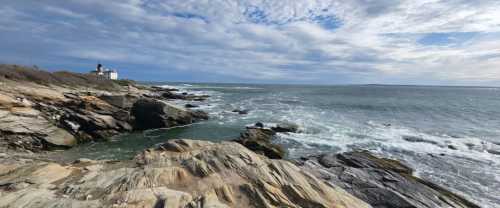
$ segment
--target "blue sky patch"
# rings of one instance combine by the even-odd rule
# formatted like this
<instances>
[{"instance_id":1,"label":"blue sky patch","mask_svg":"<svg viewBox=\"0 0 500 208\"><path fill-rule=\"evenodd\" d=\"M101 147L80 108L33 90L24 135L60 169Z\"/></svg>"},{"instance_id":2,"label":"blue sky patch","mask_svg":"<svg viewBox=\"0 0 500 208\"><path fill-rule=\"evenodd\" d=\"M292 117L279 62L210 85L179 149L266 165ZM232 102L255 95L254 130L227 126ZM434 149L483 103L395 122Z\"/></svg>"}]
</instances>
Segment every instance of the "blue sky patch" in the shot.
<instances>
[{"instance_id":1,"label":"blue sky patch","mask_svg":"<svg viewBox=\"0 0 500 208\"><path fill-rule=\"evenodd\" d=\"M208 23L208 19L203 16L195 14L190 13L186 13L174 12L176 13L172 13L172 15L179 18L190 19L198 19L203 20L203 21Z\"/></svg>"},{"instance_id":2,"label":"blue sky patch","mask_svg":"<svg viewBox=\"0 0 500 208\"><path fill-rule=\"evenodd\" d=\"M266 12L258 7L257 7L252 6L245 9L244 14L248 19L250 22L258 24L261 23L268 23L267 16L265 13Z\"/></svg>"},{"instance_id":3,"label":"blue sky patch","mask_svg":"<svg viewBox=\"0 0 500 208\"><path fill-rule=\"evenodd\" d=\"M459 44L463 43L468 40L472 39L472 38L479 33L476 32L452 32L448 33L430 33L425 35L421 38L418 41L419 44L426 45L431 45L442 46Z\"/></svg>"},{"instance_id":4,"label":"blue sky patch","mask_svg":"<svg viewBox=\"0 0 500 208\"><path fill-rule=\"evenodd\" d=\"M329 30L333 30L341 26L342 24L341 20L340 20L336 17L332 15L319 15L312 18L313 21L318 24L325 29Z\"/></svg>"}]
</instances>

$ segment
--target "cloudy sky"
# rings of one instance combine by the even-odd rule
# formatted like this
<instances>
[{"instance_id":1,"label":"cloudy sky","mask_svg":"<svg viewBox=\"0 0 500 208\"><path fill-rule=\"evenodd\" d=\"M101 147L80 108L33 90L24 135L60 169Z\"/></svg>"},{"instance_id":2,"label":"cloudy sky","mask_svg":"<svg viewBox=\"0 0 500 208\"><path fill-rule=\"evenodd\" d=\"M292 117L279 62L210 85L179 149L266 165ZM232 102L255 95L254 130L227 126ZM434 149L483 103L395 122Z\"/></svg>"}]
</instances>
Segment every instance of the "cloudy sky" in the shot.
<instances>
[{"instance_id":1,"label":"cloudy sky","mask_svg":"<svg viewBox=\"0 0 500 208\"><path fill-rule=\"evenodd\" d=\"M84 72L94 68L98 61L111 68L117 68L122 77L144 80L277 83L344 84L362 84L373 83L396 84L485 85L500 85L500 1L496 0L316 0L99 0L30 0L4 1L0 7L0 62L33 65L52 70L64 69Z\"/></svg>"}]
</instances>

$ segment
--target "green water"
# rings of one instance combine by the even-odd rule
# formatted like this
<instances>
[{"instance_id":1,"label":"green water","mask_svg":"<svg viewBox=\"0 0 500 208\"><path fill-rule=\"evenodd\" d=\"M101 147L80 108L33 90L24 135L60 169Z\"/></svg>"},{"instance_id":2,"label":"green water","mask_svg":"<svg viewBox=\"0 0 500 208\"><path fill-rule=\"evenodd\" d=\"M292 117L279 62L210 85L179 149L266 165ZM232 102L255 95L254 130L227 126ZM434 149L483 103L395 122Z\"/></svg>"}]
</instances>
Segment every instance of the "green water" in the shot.
<instances>
[{"instance_id":1,"label":"green water","mask_svg":"<svg viewBox=\"0 0 500 208\"><path fill-rule=\"evenodd\" d=\"M211 123L203 122L183 127L179 127L168 129L159 129L119 135L108 139L108 141L87 143L66 151L55 154L54 158L64 162L71 162L80 158L116 160L124 160L133 158L136 154L145 149L152 147L156 144L164 142L170 139L193 139L213 141L228 140L237 138L240 132L244 130L244 126L239 128L228 126L226 127Z\"/></svg>"}]
</instances>

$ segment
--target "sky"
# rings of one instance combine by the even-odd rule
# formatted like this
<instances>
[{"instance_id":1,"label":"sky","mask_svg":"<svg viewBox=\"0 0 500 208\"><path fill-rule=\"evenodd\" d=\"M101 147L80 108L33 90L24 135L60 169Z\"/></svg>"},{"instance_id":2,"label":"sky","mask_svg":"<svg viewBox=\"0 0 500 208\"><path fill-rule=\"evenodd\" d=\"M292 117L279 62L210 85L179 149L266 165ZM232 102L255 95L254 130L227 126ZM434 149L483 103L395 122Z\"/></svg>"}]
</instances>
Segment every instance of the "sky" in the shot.
<instances>
[{"instance_id":1,"label":"sky","mask_svg":"<svg viewBox=\"0 0 500 208\"><path fill-rule=\"evenodd\" d=\"M10 1L4 0L0 7L0 63L28 65L36 65L47 70L69 70L83 72L91 71L99 61L108 68L117 69L121 77L138 80L200 82L320 84L411 84L434 85L471 85L500 86L500 0L492 0L268 0L50 0L20 0Z\"/></svg>"}]
</instances>

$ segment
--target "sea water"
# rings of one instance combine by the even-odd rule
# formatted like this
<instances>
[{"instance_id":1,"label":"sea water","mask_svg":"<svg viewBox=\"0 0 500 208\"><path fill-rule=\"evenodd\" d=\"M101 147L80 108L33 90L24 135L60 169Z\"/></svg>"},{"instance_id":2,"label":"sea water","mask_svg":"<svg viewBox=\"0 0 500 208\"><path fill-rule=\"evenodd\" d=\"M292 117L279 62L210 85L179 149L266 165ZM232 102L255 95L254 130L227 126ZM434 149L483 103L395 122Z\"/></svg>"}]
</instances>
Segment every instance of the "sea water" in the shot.
<instances>
[{"instance_id":1,"label":"sea water","mask_svg":"<svg viewBox=\"0 0 500 208\"><path fill-rule=\"evenodd\" d=\"M236 139L246 126L260 121L267 124L280 123L291 123L299 125L301 133L278 134L277 143L286 147L290 158L322 153L341 152L355 150L368 150L381 156L397 159L414 168L418 176L439 184L485 207L500 207L500 88L476 87L393 86L373 85L324 86L226 84L203 84L161 83L167 87L171 86L190 93L207 94L211 96L206 102L174 101L181 105L188 103L199 105L199 109L209 112L210 120L180 128L150 130L113 137L107 142L86 144L63 153L68 160L83 157L98 159L128 159L133 157L137 152L169 139L176 138L201 139L215 141ZM242 115L232 112L234 109L249 110L248 114Z\"/></svg>"}]
</instances>

